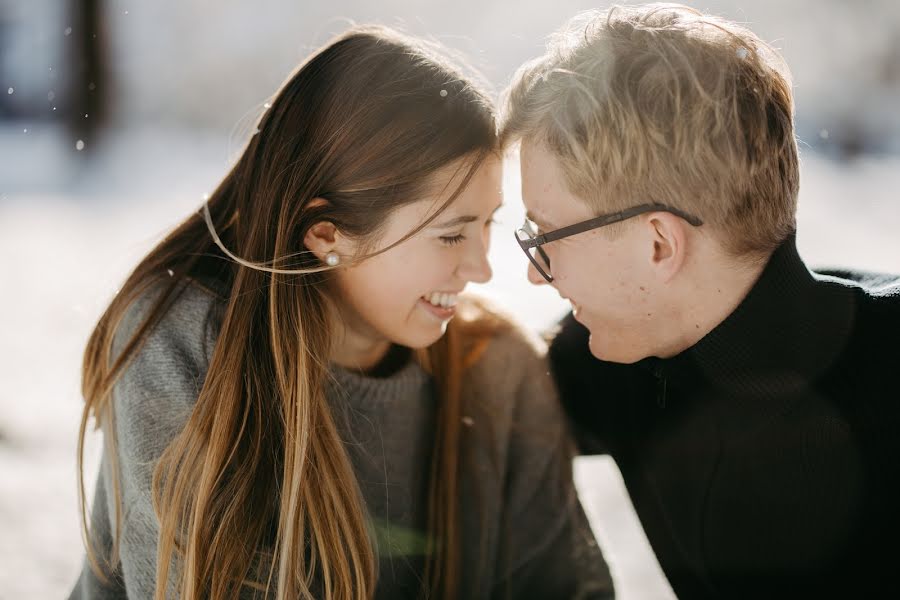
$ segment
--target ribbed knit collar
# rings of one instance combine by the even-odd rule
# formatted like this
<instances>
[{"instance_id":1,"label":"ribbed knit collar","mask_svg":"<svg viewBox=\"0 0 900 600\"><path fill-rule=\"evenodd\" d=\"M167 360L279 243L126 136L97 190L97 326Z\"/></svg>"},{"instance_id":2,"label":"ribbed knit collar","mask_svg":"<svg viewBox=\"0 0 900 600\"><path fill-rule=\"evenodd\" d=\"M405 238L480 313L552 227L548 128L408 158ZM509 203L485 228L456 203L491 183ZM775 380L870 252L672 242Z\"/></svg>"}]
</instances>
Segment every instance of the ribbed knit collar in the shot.
<instances>
[{"instance_id":1,"label":"ribbed knit collar","mask_svg":"<svg viewBox=\"0 0 900 600\"><path fill-rule=\"evenodd\" d=\"M430 381L430 377L415 358L411 354L409 360L399 369L388 377L374 377L361 372L342 367L334 363L329 364L330 372L341 393L350 396L358 403L384 403L394 399L411 397L420 395L424 385Z\"/></svg>"},{"instance_id":2,"label":"ribbed knit collar","mask_svg":"<svg viewBox=\"0 0 900 600\"><path fill-rule=\"evenodd\" d=\"M844 349L853 327L855 298L849 286L827 285L808 270L797 251L795 235L791 235L773 253L757 282L745 298L732 313L694 346L669 359L650 358L640 362L670 383L690 386L705 383L742 395L778 395L795 392L829 369Z\"/></svg>"},{"instance_id":3,"label":"ribbed knit collar","mask_svg":"<svg viewBox=\"0 0 900 600\"><path fill-rule=\"evenodd\" d=\"M381 405L393 399L420 396L423 392L423 386L432 379L415 358L411 350L407 349L408 359L400 368L386 377L372 376L363 372L343 367L333 362L328 365L331 378L329 388L344 397L352 397L355 404L360 406L369 405ZM220 279L213 277L199 277L195 279L198 284L220 295L222 299L218 310L224 310L225 300L229 293L228 286Z\"/></svg>"}]
</instances>

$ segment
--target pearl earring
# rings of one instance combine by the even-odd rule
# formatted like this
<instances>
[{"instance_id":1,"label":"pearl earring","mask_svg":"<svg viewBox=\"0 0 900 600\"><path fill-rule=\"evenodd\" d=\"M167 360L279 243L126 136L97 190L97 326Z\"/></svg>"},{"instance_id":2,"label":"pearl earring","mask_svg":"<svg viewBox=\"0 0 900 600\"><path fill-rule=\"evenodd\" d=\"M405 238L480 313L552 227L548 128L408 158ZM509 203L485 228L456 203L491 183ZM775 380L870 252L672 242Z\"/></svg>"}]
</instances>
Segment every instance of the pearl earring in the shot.
<instances>
[{"instance_id":1,"label":"pearl earring","mask_svg":"<svg viewBox=\"0 0 900 600\"><path fill-rule=\"evenodd\" d=\"M338 265L340 261L339 255L334 252L328 252L325 257L325 261L328 266L334 267Z\"/></svg>"}]
</instances>

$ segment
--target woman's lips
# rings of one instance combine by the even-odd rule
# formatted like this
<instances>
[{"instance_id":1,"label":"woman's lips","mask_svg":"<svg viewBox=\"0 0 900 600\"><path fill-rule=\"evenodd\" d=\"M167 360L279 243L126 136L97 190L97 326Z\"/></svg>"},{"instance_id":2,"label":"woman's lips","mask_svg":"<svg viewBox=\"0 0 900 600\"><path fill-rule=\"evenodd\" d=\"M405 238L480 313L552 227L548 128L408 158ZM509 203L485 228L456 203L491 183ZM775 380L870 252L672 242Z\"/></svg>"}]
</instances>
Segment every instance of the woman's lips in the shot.
<instances>
[{"instance_id":1,"label":"woman's lips","mask_svg":"<svg viewBox=\"0 0 900 600\"><path fill-rule=\"evenodd\" d=\"M437 306L428 301L420 297L419 302L423 309L430 313L441 321L445 321L451 319L455 314L456 310L455 306L451 307L447 307Z\"/></svg>"}]
</instances>

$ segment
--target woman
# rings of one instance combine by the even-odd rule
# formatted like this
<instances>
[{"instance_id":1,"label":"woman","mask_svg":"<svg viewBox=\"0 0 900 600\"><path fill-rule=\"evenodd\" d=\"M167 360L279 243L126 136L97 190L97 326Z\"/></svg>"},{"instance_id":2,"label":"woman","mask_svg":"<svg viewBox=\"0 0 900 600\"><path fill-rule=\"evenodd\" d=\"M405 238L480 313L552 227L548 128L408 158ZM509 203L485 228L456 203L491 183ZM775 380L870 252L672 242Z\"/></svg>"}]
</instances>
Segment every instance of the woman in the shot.
<instances>
[{"instance_id":1,"label":"woman","mask_svg":"<svg viewBox=\"0 0 900 600\"><path fill-rule=\"evenodd\" d=\"M94 501L86 564L73 598L380 598L564 597L609 589L607 579L591 580L579 567L597 562L598 550L573 492L567 436L540 353L508 320L459 294L469 281L486 282L491 274L486 258L492 214L500 204L501 168L493 109L488 97L427 45L385 29L353 28L308 59L281 88L239 160L199 213L188 218L139 264L102 317L85 351L83 392L86 400L79 455L90 416L104 429L105 450Z\"/></svg>"}]
</instances>

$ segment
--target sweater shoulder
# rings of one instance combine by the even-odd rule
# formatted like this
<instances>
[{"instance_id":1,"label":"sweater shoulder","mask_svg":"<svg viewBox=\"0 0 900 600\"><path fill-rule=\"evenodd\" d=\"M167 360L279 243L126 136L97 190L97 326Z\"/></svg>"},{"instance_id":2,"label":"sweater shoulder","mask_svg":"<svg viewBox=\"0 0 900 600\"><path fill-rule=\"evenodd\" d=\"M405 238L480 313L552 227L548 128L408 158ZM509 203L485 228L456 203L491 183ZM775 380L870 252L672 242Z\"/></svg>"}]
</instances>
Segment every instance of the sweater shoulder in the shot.
<instances>
[{"instance_id":1,"label":"sweater shoulder","mask_svg":"<svg viewBox=\"0 0 900 600\"><path fill-rule=\"evenodd\" d=\"M493 448L488 464L509 465L525 474L537 473L548 467L549 462L570 449L571 435L547 361L547 345L543 339L509 316L498 311L489 313L494 319L493 331L464 379L464 394L467 399L467 407L474 419L476 436L488 447Z\"/></svg>"},{"instance_id":2,"label":"sweater shoulder","mask_svg":"<svg viewBox=\"0 0 900 600\"><path fill-rule=\"evenodd\" d=\"M203 385L218 329L217 317L221 306L220 300L215 294L191 281L178 284L169 302L162 306L162 312L142 335L130 353L112 391L118 440L123 440L124 459L147 460L158 455L189 418ZM165 290L166 281L151 286L131 302L116 329L113 344L113 358L117 358L153 314Z\"/></svg>"},{"instance_id":3,"label":"sweater shoulder","mask_svg":"<svg viewBox=\"0 0 900 600\"><path fill-rule=\"evenodd\" d=\"M146 333L144 343L152 348L160 346L172 346L188 352L196 362L208 357L211 348L208 343L216 331L221 312L223 301L212 289L196 281L186 280L177 285L162 313ZM113 343L113 357L118 357L130 340L151 317L167 286L167 282L161 281L152 284L131 301L116 328Z\"/></svg>"},{"instance_id":4,"label":"sweater shoulder","mask_svg":"<svg viewBox=\"0 0 900 600\"><path fill-rule=\"evenodd\" d=\"M859 385L864 385L879 392L894 395L893 386L884 377L884 373L892 371L900 358L900 349L895 342L900 329L900 276L881 273L830 269L832 270L817 270L815 274L821 285L830 286L835 293L849 297L847 309L849 313L848 326L840 355L829 372L833 377L845 378L851 373Z\"/></svg>"},{"instance_id":5,"label":"sweater shoulder","mask_svg":"<svg viewBox=\"0 0 900 600\"><path fill-rule=\"evenodd\" d=\"M830 286L836 288L849 289L854 295L858 310L858 316L865 318L870 314L879 318L889 318L900 319L900 275L885 273L866 271L839 269L817 269L813 272L820 285Z\"/></svg>"},{"instance_id":6,"label":"sweater shoulder","mask_svg":"<svg viewBox=\"0 0 900 600\"><path fill-rule=\"evenodd\" d=\"M479 318L484 323L488 323L486 329L472 337L481 340L474 343L470 358L473 377L488 377L494 381L505 381L514 386L524 379L546 375L549 369L546 362L547 344L540 336L529 330L517 320L483 299L476 299ZM473 344L470 338L467 344Z\"/></svg>"},{"instance_id":7,"label":"sweater shoulder","mask_svg":"<svg viewBox=\"0 0 900 600\"><path fill-rule=\"evenodd\" d=\"M506 436L524 440L523 445L530 447L543 444L544 438L551 438L555 443L565 428L565 420L547 360L547 346L542 338L508 315L496 310L489 315L495 319L493 331L471 368L466 381L470 395L478 400L479 410L486 410L502 439Z\"/></svg>"},{"instance_id":8,"label":"sweater shoulder","mask_svg":"<svg viewBox=\"0 0 900 600\"><path fill-rule=\"evenodd\" d=\"M547 349L547 343L537 334L527 329L520 323L511 319L505 319L502 326L492 337L489 343L485 348L482 360L488 363L503 364L510 370L527 370L537 365L546 363Z\"/></svg>"},{"instance_id":9,"label":"sweater shoulder","mask_svg":"<svg viewBox=\"0 0 900 600\"><path fill-rule=\"evenodd\" d=\"M813 273L818 280L858 287L868 295L879 296L897 297L900 292L900 274L851 269L827 267L813 269Z\"/></svg>"}]
</instances>

